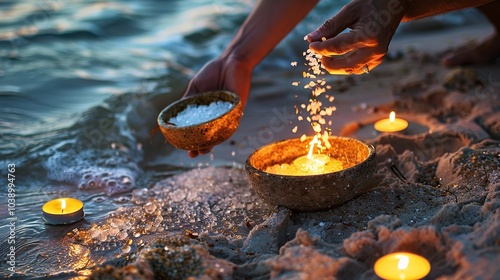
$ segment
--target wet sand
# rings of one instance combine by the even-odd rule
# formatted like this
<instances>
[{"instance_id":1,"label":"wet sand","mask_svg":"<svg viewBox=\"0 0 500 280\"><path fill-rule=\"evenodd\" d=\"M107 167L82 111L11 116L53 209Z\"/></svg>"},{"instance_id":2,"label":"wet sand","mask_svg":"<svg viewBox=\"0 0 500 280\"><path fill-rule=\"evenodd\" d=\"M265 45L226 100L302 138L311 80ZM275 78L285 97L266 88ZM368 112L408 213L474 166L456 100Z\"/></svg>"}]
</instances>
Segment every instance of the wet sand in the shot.
<instances>
[{"instance_id":1,"label":"wet sand","mask_svg":"<svg viewBox=\"0 0 500 280\"><path fill-rule=\"evenodd\" d=\"M250 189L243 170L213 166L231 164L241 166L251 152L263 145L279 140L312 133L311 128L296 121L293 106L306 102L309 97L307 91L290 85L301 76L301 69L290 67L290 71L262 70L255 73L251 95L240 126L232 138L214 149L213 154L195 159L194 164L213 165L209 168L190 171L155 183L153 189L164 195L161 202L155 194L149 197L162 208L170 201L205 205L207 199L229 199L219 205L228 211L213 212L209 228L200 220L186 224L180 235L168 235L163 239L144 245L134 263L122 269L114 267L94 271L96 278L112 272L118 275L131 274L147 278L153 274L164 273L170 277L194 275L199 279L217 278L226 279L378 279L373 270L374 262L383 255L400 251L417 253L431 262L431 272L425 279L495 279L500 277L500 271L497 265L500 260L500 195L500 71L498 64L446 69L438 63L445 50L475 38L480 39L492 31L483 25L457 30L433 32L395 38L387 60L370 74L353 77L328 77L337 111L332 118L332 135L342 135L361 139L376 146L378 167L373 179L374 189L342 205L326 211L310 213L292 212L285 208L267 205ZM411 124L404 133L386 134L374 132L373 124L376 120L387 117L392 110ZM176 151L159 161L193 164L182 151ZM291 129L299 124L299 132L295 135ZM154 248L171 248L162 252ZM183 249L190 248L188 254Z\"/></svg>"}]
</instances>

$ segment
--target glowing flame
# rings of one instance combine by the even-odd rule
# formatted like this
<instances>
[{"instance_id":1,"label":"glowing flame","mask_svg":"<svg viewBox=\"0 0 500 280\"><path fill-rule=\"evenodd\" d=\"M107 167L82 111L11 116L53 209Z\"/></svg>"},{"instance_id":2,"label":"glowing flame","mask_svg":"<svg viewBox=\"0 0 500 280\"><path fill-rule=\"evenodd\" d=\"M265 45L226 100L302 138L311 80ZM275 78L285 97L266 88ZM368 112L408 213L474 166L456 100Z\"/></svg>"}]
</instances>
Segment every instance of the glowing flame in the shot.
<instances>
[{"instance_id":1,"label":"glowing flame","mask_svg":"<svg viewBox=\"0 0 500 280\"><path fill-rule=\"evenodd\" d=\"M61 199L61 212L63 212L66 207L66 201L63 199Z\"/></svg>"},{"instance_id":2,"label":"glowing flame","mask_svg":"<svg viewBox=\"0 0 500 280\"><path fill-rule=\"evenodd\" d=\"M398 268L400 270L406 270L408 267L409 262L409 258L408 257L403 255L399 257Z\"/></svg>"},{"instance_id":3,"label":"glowing flame","mask_svg":"<svg viewBox=\"0 0 500 280\"><path fill-rule=\"evenodd\" d=\"M312 157L314 146L315 144L319 144L320 142L317 137L318 136L314 136L313 140L309 143L310 146L309 151L307 155L307 158L309 159L313 158Z\"/></svg>"},{"instance_id":4,"label":"glowing flame","mask_svg":"<svg viewBox=\"0 0 500 280\"><path fill-rule=\"evenodd\" d=\"M389 118L389 119L392 124L395 120L396 116L394 111L391 111Z\"/></svg>"}]
</instances>

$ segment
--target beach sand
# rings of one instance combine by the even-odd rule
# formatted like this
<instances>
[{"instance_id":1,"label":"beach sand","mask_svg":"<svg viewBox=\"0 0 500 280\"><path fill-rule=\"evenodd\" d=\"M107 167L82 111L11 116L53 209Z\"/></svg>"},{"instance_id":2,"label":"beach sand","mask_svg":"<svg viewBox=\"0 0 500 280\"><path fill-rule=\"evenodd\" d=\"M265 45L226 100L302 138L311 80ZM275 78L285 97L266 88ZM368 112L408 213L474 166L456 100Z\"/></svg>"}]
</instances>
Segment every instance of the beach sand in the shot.
<instances>
[{"instance_id":1,"label":"beach sand","mask_svg":"<svg viewBox=\"0 0 500 280\"><path fill-rule=\"evenodd\" d=\"M215 148L213 154L189 160L185 151L174 150L169 155L160 157L155 161L190 166L210 167L188 171L178 175L151 183L148 191L135 191L132 200L137 206L115 212L115 219L127 219L133 229L138 224L154 221L152 226L133 237L130 246L121 245L122 257L93 271L92 278L99 279L108 275L136 277L131 279L153 279L153 275L181 279L191 275L195 279L379 279L372 270L376 260L386 254L402 251L411 252L425 257L431 263L431 272L425 279L498 279L500 275L500 183L500 71L498 64L448 69L438 64L443 52L451 47L486 37L492 29L484 25L411 34L395 38L386 61L367 75L343 77L327 77L337 110L332 118L332 134L357 138L376 146L378 168L373 177L373 189L335 208L323 212L300 213L266 204L251 189L241 167L250 153L262 146L283 139L313 134L307 123L297 123L293 106L308 102L309 94L306 90L291 85L301 74L302 69L291 67L289 71L274 69L261 69L255 73L251 94L240 126L232 138ZM411 123L405 133L389 134L374 133L373 124L376 120L387 117L391 109ZM68 238L93 250L99 236L89 237L92 229L81 229ZM235 168L219 167L234 162ZM299 133L291 132L297 124Z\"/></svg>"}]
</instances>

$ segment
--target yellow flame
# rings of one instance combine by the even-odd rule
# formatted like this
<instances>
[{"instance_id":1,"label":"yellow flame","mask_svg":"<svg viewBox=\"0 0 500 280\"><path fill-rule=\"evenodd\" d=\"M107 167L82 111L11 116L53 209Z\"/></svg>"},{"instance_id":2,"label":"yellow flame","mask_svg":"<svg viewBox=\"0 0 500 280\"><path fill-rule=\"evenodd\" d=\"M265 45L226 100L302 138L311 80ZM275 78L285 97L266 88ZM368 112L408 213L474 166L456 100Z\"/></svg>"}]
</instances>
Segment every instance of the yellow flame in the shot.
<instances>
[{"instance_id":1,"label":"yellow flame","mask_svg":"<svg viewBox=\"0 0 500 280\"><path fill-rule=\"evenodd\" d=\"M389 118L389 119L391 123L395 121L396 115L394 111L391 111Z\"/></svg>"},{"instance_id":2,"label":"yellow flame","mask_svg":"<svg viewBox=\"0 0 500 280\"><path fill-rule=\"evenodd\" d=\"M316 134L313 139L309 144L310 146L309 151L307 155L307 158L310 159L312 158L313 148L314 150L314 145L319 143L317 136Z\"/></svg>"},{"instance_id":3,"label":"yellow flame","mask_svg":"<svg viewBox=\"0 0 500 280\"><path fill-rule=\"evenodd\" d=\"M401 256L399 257L398 268L400 270L406 270L408 267L409 262L409 258L406 256Z\"/></svg>"},{"instance_id":4,"label":"yellow flame","mask_svg":"<svg viewBox=\"0 0 500 280\"><path fill-rule=\"evenodd\" d=\"M61 199L61 212L63 212L66 207L66 203L65 199Z\"/></svg>"}]
</instances>

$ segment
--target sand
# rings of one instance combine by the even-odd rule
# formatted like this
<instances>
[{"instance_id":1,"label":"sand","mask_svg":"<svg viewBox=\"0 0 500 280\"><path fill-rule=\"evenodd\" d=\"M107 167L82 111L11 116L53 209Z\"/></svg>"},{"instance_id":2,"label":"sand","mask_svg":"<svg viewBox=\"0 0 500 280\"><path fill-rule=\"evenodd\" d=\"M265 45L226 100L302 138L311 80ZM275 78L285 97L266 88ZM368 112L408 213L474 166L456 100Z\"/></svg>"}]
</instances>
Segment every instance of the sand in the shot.
<instances>
[{"instance_id":1,"label":"sand","mask_svg":"<svg viewBox=\"0 0 500 280\"><path fill-rule=\"evenodd\" d=\"M300 213L266 204L252 190L241 167L248 155L261 146L279 140L313 133L307 124L297 122L292 105L307 102L307 92L291 85L302 74L298 67L286 71L274 69L259 69L254 76L251 95L239 128L232 138L214 149L212 154L192 160L188 159L187 153L162 146L171 153L158 156L151 165L171 164L206 167L189 171L164 179L149 182L150 187L135 191L132 200L135 206L117 210L112 216L120 221L127 219L128 236L110 246L117 249L119 257L107 263L99 263L92 276L96 280L113 274L119 280L127 275L133 279L151 279L155 276L182 279L192 275L194 279L379 279L374 273L373 267L376 260L385 254L401 251L416 253L429 260L432 268L426 279L500 279L500 109L500 71L498 64L447 69L439 65L439 59L444 50L474 38L483 38L492 30L482 25L459 30L434 32L396 38L384 63L368 75L326 78L333 88L337 110L333 117L332 134L358 138L376 146L378 167L373 179L374 189L338 207L322 212ZM101 254L97 248L107 243L96 241L106 233L92 234L99 225L127 232L110 218L97 226L73 231L67 239L86 248L95 256ZM410 126L403 134L377 134L372 127L374 121L388 116L391 109L410 122ZM299 132L295 134L291 129L299 124Z\"/></svg>"}]
</instances>

